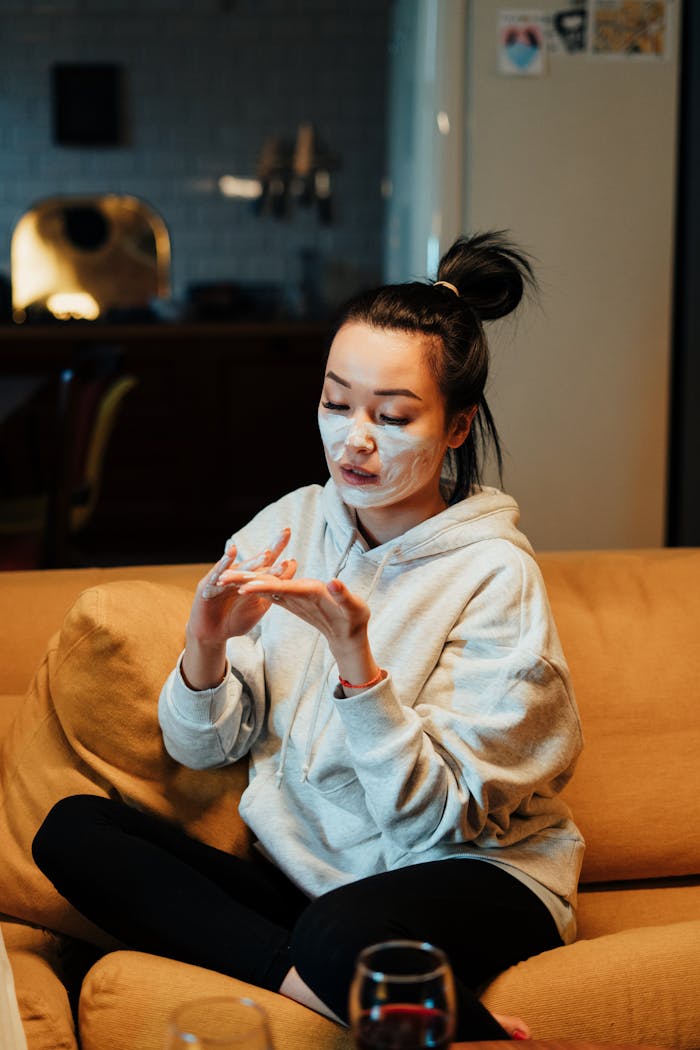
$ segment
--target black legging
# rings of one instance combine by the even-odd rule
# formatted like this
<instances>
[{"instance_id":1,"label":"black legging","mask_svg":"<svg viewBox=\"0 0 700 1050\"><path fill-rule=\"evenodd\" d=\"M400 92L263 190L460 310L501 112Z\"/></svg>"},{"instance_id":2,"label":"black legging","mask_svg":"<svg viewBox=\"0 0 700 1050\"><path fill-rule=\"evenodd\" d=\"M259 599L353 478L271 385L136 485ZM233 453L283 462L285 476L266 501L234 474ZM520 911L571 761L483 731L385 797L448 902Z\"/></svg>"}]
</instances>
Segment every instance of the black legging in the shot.
<instances>
[{"instance_id":1,"label":"black legging","mask_svg":"<svg viewBox=\"0 0 700 1050\"><path fill-rule=\"evenodd\" d=\"M198 965L277 992L292 965L311 989L339 1017L346 1020L348 991L357 955L367 945L394 938L428 941L445 950L455 975L458 1011L457 1040L506 1039L508 1035L480 1002L476 991L490 978L520 960L562 944L556 925L542 901L518 880L492 864L461 859L427 862L361 879L311 900L265 858L243 860L193 839L172 823L104 797L81 795L64 798L49 813L33 842L33 859L58 890L83 915L127 947Z\"/></svg>"}]
</instances>

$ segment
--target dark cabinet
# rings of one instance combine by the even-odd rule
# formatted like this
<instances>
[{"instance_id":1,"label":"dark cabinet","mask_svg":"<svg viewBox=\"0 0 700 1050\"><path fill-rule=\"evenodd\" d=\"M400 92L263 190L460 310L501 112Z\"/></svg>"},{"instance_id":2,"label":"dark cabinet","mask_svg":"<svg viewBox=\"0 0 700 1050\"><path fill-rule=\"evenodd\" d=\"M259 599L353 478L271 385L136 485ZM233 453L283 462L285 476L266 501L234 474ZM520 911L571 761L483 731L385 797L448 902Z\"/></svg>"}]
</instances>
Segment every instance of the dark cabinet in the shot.
<instances>
[{"instance_id":1,"label":"dark cabinet","mask_svg":"<svg viewBox=\"0 0 700 1050\"><path fill-rule=\"evenodd\" d=\"M67 365L86 341L116 343L122 348L124 368L139 381L124 401L108 446L98 508L79 541L84 561L95 564L135 564L216 560L227 537L270 501L301 485L325 482L328 475L315 420L328 341L323 324L197 324L6 329L0 330L0 373L54 372Z\"/></svg>"}]
</instances>

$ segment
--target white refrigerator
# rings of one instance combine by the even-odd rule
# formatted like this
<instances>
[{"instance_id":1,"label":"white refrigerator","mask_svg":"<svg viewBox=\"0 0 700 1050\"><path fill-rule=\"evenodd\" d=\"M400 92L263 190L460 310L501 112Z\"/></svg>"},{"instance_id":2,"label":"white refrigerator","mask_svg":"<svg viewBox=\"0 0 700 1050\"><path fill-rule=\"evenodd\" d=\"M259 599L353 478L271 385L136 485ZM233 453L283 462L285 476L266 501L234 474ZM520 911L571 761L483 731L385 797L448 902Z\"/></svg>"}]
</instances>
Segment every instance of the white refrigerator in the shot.
<instances>
[{"instance_id":1,"label":"white refrigerator","mask_svg":"<svg viewBox=\"0 0 700 1050\"><path fill-rule=\"evenodd\" d=\"M491 326L492 370L487 396L505 445L505 487L520 502L523 528L537 550L654 547L664 545L667 495L679 59L680 0L636 7L661 11L663 46L655 53L593 53L587 34L581 50L568 50L565 36L554 30L554 18L584 13L590 26L634 14L634 3L500 3L490 0L396 0L391 44L386 275L394 281L433 275L438 256L459 232L504 228L533 258L542 293L516 316ZM539 69L507 69L510 58L525 64L528 36L519 50L505 31L528 21L541 31Z\"/></svg>"}]
</instances>

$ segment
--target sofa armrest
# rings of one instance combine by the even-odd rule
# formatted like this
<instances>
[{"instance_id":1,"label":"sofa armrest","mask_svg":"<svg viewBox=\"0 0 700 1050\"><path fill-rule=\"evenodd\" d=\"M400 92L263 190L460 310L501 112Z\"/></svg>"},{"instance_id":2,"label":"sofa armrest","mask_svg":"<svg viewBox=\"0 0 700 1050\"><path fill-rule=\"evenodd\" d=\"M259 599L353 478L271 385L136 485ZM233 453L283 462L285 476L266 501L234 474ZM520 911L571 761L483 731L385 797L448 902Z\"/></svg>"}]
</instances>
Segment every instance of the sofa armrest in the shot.
<instances>
[{"instance_id":1,"label":"sofa armrest","mask_svg":"<svg viewBox=\"0 0 700 1050\"><path fill-rule=\"evenodd\" d=\"M77 1050L76 1031L67 992L59 974L61 968L59 958L60 938L48 931L13 921L4 921L0 924L14 978L16 996L28 1050Z\"/></svg>"}]
</instances>

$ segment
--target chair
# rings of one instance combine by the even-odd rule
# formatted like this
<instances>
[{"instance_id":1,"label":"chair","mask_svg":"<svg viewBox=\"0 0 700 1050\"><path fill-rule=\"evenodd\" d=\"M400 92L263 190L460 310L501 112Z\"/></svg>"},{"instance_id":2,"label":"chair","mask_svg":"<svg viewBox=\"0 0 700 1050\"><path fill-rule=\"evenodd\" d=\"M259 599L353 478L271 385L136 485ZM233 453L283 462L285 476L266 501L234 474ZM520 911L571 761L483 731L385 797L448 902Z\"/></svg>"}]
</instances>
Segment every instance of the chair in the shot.
<instances>
[{"instance_id":1,"label":"chair","mask_svg":"<svg viewBox=\"0 0 700 1050\"><path fill-rule=\"evenodd\" d=\"M73 366L63 370L58 378L55 402L55 418L49 430L49 446L46 451L43 483L39 491L0 500L0 569L59 568L76 564L70 549L71 541L90 522L98 503L102 482L104 461L114 426L127 394L137 385L137 378L123 371L120 348L112 346L93 346L80 351Z\"/></svg>"}]
</instances>

